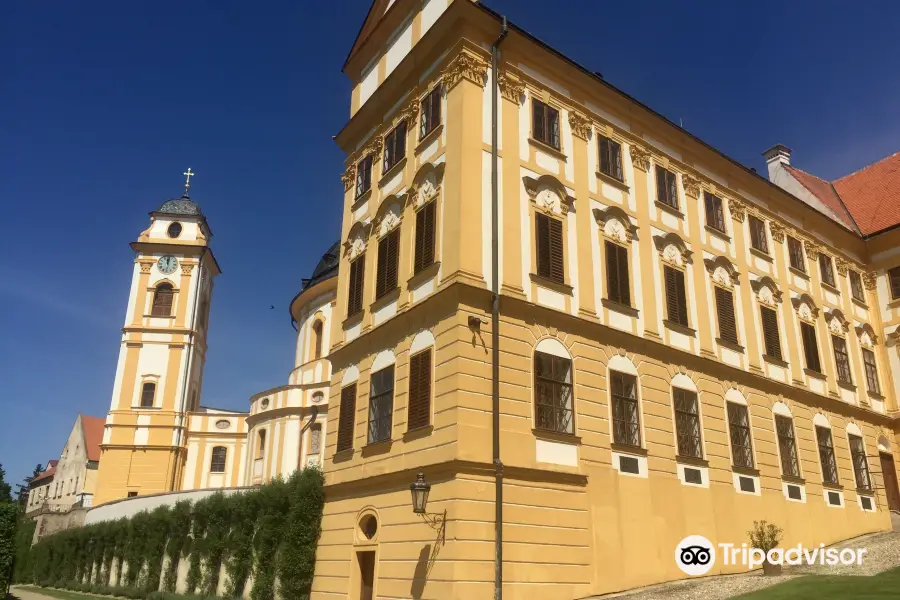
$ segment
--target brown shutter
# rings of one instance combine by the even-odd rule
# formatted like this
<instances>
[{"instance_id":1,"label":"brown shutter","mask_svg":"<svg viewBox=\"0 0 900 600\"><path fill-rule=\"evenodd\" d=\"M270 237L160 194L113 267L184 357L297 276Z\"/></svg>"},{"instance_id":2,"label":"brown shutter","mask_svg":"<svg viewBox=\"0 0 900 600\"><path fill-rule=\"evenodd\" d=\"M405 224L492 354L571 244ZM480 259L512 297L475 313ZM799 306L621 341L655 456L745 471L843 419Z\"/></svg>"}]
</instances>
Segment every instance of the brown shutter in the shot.
<instances>
[{"instance_id":1,"label":"brown shutter","mask_svg":"<svg viewBox=\"0 0 900 600\"><path fill-rule=\"evenodd\" d=\"M407 429L411 430L429 425L430 419L431 379L432 350L428 349L415 355L410 358L409 390L408 420Z\"/></svg>"},{"instance_id":2,"label":"brown shutter","mask_svg":"<svg viewBox=\"0 0 900 600\"><path fill-rule=\"evenodd\" d=\"M399 228L384 236L379 242L378 249L378 261L376 279L376 299L382 297L396 288L398 275Z\"/></svg>"},{"instance_id":3,"label":"brown shutter","mask_svg":"<svg viewBox=\"0 0 900 600\"><path fill-rule=\"evenodd\" d=\"M628 269L628 258L627 249L614 243L605 241L606 249L607 283L608 289L608 298L613 301L623 305L630 306L630 293Z\"/></svg>"},{"instance_id":4,"label":"brown shutter","mask_svg":"<svg viewBox=\"0 0 900 600\"><path fill-rule=\"evenodd\" d=\"M559 283L564 283L564 263L562 221L558 219L552 218L549 221L550 270L550 275L551 279Z\"/></svg>"},{"instance_id":5,"label":"brown shutter","mask_svg":"<svg viewBox=\"0 0 900 600\"><path fill-rule=\"evenodd\" d=\"M387 293L398 287L399 247L400 229L399 227L388 235L388 262L386 276Z\"/></svg>"},{"instance_id":6,"label":"brown shutter","mask_svg":"<svg viewBox=\"0 0 900 600\"><path fill-rule=\"evenodd\" d=\"M715 286L715 293L716 307L718 319L720 339L731 343L738 344L738 341L733 296L731 291Z\"/></svg>"},{"instance_id":7,"label":"brown shutter","mask_svg":"<svg viewBox=\"0 0 900 600\"><path fill-rule=\"evenodd\" d=\"M684 273L679 270L667 266L664 267L666 283L666 294L668 317L670 321L686 326L688 325L686 306L686 297L684 277Z\"/></svg>"},{"instance_id":8,"label":"brown shutter","mask_svg":"<svg viewBox=\"0 0 900 600\"><path fill-rule=\"evenodd\" d=\"M427 204L416 213L416 226L414 255L414 273L417 273L434 263L435 227L434 223L435 211L435 202L433 201Z\"/></svg>"},{"instance_id":9,"label":"brown shutter","mask_svg":"<svg viewBox=\"0 0 900 600\"><path fill-rule=\"evenodd\" d=\"M542 103L536 100L533 100L532 109L533 117L532 134L534 138L542 142L546 142L545 114L544 116L545 107Z\"/></svg>"},{"instance_id":10,"label":"brown shutter","mask_svg":"<svg viewBox=\"0 0 900 600\"><path fill-rule=\"evenodd\" d=\"M817 344L817 340L814 326L807 323L801 323L801 334L804 350L805 359L807 368L816 372L821 372L821 368Z\"/></svg>"},{"instance_id":11,"label":"brown shutter","mask_svg":"<svg viewBox=\"0 0 900 600\"><path fill-rule=\"evenodd\" d=\"M761 320L762 324L766 355L781 360L782 358L777 316L776 312L772 309L765 307L760 307Z\"/></svg>"},{"instance_id":12,"label":"brown shutter","mask_svg":"<svg viewBox=\"0 0 900 600\"><path fill-rule=\"evenodd\" d=\"M356 412L356 393L357 385L354 383L342 389L340 402L339 413L337 448L337 452L349 449L353 447L354 423Z\"/></svg>"},{"instance_id":13,"label":"brown shutter","mask_svg":"<svg viewBox=\"0 0 900 600\"><path fill-rule=\"evenodd\" d=\"M550 225L550 218L546 215L539 213L535 213L535 220L536 250L537 274L540 276L549 278L551 270L550 265L549 233Z\"/></svg>"},{"instance_id":14,"label":"brown shutter","mask_svg":"<svg viewBox=\"0 0 900 600\"><path fill-rule=\"evenodd\" d=\"M665 170L661 167L657 165L656 170L657 200L659 201L668 204L666 197L666 181Z\"/></svg>"},{"instance_id":15,"label":"brown shutter","mask_svg":"<svg viewBox=\"0 0 900 600\"><path fill-rule=\"evenodd\" d=\"M631 307L630 294L630 284L628 258L628 252L626 248L617 245L617 260L618 264L617 268L618 278L618 285L620 297L620 303Z\"/></svg>"},{"instance_id":16,"label":"brown shutter","mask_svg":"<svg viewBox=\"0 0 900 600\"><path fill-rule=\"evenodd\" d=\"M365 265L365 255L363 254L350 263L350 273L348 285L348 302L347 315L352 316L362 310L362 301Z\"/></svg>"},{"instance_id":17,"label":"brown shutter","mask_svg":"<svg viewBox=\"0 0 900 600\"><path fill-rule=\"evenodd\" d=\"M166 317L171 315L173 302L174 292L173 288L170 284L163 283L156 288L153 299L153 303L151 313L152 316L162 316Z\"/></svg>"}]
</instances>

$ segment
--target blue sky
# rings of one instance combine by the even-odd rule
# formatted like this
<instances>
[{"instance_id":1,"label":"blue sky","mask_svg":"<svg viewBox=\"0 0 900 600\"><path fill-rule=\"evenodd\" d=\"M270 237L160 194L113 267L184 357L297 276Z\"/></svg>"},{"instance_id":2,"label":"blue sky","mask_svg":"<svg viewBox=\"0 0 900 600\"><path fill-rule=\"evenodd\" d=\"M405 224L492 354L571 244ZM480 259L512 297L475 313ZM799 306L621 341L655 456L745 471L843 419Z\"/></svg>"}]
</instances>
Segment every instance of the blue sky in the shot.
<instances>
[{"instance_id":1,"label":"blue sky","mask_svg":"<svg viewBox=\"0 0 900 600\"><path fill-rule=\"evenodd\" d=\"M98 0L88 3L5 2L0 9L0 204L3 208L0 273L0 459L11 482L20 481L36 463L57 457L78 411L103 417L108 409L133 257L128 245L148 223L147 212L182 191L182 172L189 166L197 173L191 195L203 208L214 232L213 246L224 272L215 285L203 404L244 410L250 394L284 383L293 360L293 337L286 306L324 251L339 236L342 154L332 140L348 118L350 85L340 68L368 8L369 1L312 2L117 2ZM777 142L794 148L793 164L827 178L843 175L900 149L896 98L900 97L900 45L895 32L900 6L884 2L679 2L603 3L494 0L490 6L635 97L744 164L765 171L760 152Z\"/></svg>"}]
</instances>

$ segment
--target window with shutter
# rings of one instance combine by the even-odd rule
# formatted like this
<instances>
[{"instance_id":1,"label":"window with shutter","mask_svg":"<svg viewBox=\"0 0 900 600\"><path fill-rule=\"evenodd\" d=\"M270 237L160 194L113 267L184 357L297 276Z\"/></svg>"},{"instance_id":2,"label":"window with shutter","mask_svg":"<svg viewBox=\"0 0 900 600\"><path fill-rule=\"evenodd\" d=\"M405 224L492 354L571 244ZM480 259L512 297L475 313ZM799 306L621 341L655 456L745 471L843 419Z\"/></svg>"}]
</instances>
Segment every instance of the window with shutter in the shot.
<instances>
[{"instance_id":1,"label":"window with shutter","mask_svg":"<svg viewBox=\"0 0 900 600\"><path fill-rule=\"evenodd\" d=\"M707 225L716 230L725 233L725 223L722 199L708 192L704 192Z\"/></svg>"},{"instance_id":2,"label":"window with shutter","mask_svg":"<svg viewBox=\"0 0 900 600\"><path fill-rule=\"evenodd\" d=\"M339 452L353 448L354 424L356 413L356 400L357 384L353 383L345 387L341 390L337 444L336 452Z\"/></svg>"},{"instance_id":3,"label":"window with shutter","mask_svg":"<svg viewBox=\"0 0 900 600\"><path fill-rule=\"evenodd\" d=\"M379 241L378 250L378 261L376 277L376 299L383 297L397 288L398 280L399 242L400 230L398 226L393 231L386 235Z\"/></svg>"},{"instance_id":4,"label":"window with shutter","mask_svg":"<svg viewBox=\"0 0 900 600\"><path fill-rule=\"evenodd\" d=\"M669 266L664 266L664 271L666 287L667 317L669 321L688 327L688 319L684 276L684 272Z\"/></svg>"},{"instance_id":5,"label":"window with shutter","mask_svg":"<svg viewBox=\"0 0 900 600\"><path fill-rule=\"evenodd\" d=\"M560 150L559 123L559 111L536 99L532 101L532 115L533 119L532 128L532 135L534 139L550 146L555 149Z\"/></svg>"},{"instance_id":6,"label":"window with shutter","mask_svg":"<svg viewBox=\"0 0 900 600\"><path fill-rule=\"evenodd\" d=\"M731 455L734 466L749 469L753 469L753 443L750 431L750 415L747 411L747 406L743 404L737 404L728 401L728 432L731 443Z\"/></svg>"},{"instance_id":7,"label":"window with shutter","mask_svg":"<svg viewBox=\"0 0 900 600\"><path fill-rule=\"evenodd\" d=\"M440 124L441 120L441 99L442 89L440 83L423 98L421 105L420 134L420 139L424 138Z\"/></svg>"},{"instance_id":8,"label":"window with shutter","mask_svg":"<svg viewBox=\"0 0 900 600\"><path fill-rule=\"evenodd\" d=\"M562 221L542 213L535 213L537 273L540 276L561 284L565 283L564 271Z\"/></svg>"},{"instance_id":9,"label":"window with shutter","mask_svg":"<svg viewBox=\"0 0 900 600\"><path fill-rule=\"evenodd\" d=\"M392 431L393 400L394 382L394 367L393 365L372 374L370 382L368 433L368 443L371 444L391 439Z\"/></svg>"},{"instance_id":10,"label":"window with shutter","mask_svg":"<svg viewBox=\"0 0 900 600\"><path fill-rule=\"evenodd\" d=\"M224 473L226 467L227 447L218 446L213 448L210 466L210 473Z\"/></svg>"},{"instance_id":11,"label":"window with shutter","mask_svg":"<svg viewBox=\"0 0 900 600\"><path fill-rule=\"evenodd\" d=\"M140 408L150 408L154 406L155 393L156 389L156 384L152 382L145 382L142 386L142 390L140 404Z\"/></svg>"},{"instance_id":12,"label":"window with shutter","mask_svg":"<svg viewBox=\"0 0 900 600\"><path fill-rule=\"evenodd\" d=\"M765 229L765 222L753 215L749 215L748 219L751 237L751 246L755 249L768 254L768 248L767 237Z\"/></svg>"},{"instance_id":13,"label":"window with shutter","mask_svg":"<svg viewBox=\"0 0 900 600\"><path fill-rule=\"evenodd\" d=\"M600 164L600 171L620 181L623 181L623 176L621 156L621 148L620 144L604 136L598 136L598 141Z\"/></svg>"},{"instance_id":14,"label":"window with shutter","mask_svg":"<svg viewBox=\"0 0 900 600\"><path fill-rule=\"evenodd\" d=\"M174 296L174 290L172 285L167 283L162 283L156 287L153 298L151 314L153 316L166 317L171 316Z\"/></svg>"},{"instance_id":15,"label":"window with shutter","mask_svg":"<svg viewBox=\"0 0 900 600\"><path fill-rule=\"evenodd\" d=\"M790 265L793 268L805 273L806 271L803 248L801 242L795 238L788 236L788 245Z\"/></svg>"},{"instance_id":16,"label":"window with shutter","mask_svg":"<svg viewBox=\"0 0 900 600\"><path fill-rule=\"evenodd\" d=\"M889 270L888 274L890 289L892 300L900 299L900 267L896 267Z\"/></svg>"},{"instance_id":17,"label":"window with shutter","mask_svg":"<svg viewBox=\"0 0 900 600\"><path fill-rule=\"evenodd\" d=\"M697 393L678 388L673 388L673 396L675 415L675 425L677 441L677 451L679 456L702 458L702 446Z\"/></svg>"},{"instance_id":18,"label":"window with shutter","mask_svg":"<svg viewBox=\"0 0 900 600\"><path fill-rule=\"evenodd\" d=\"M807 369L821 373L821 367L819 357L815 327L809 323L801 322L800 326L806 364Z\"/></svg>"},{"instance_id":19,"label":"window with shutter","mask_svg":"<svg viewBox=\"0 0 900 600\"><path fill-rule=\"evenodd\" d=\"M775 359L782 360L782 356L778 323L777 314L773 309L767 307L761 306L760 311L766 355Z\"/></svg>"},{"instance_id":20,"label":"window with shutter","mask_svg":"<svg viewBox=\"0 0 900 600\"><path fill-rule=\"evenodd\" d=\"M830 256L823 254L819 254L819 265L822 282L836 289L836 282L834 273L832 260Z\"/></svg>"},{"instance_id":21,"label":"window with shutter","mask_svg":"<svg viewBox=\"0 0 900 600\"><path fill-rule=\"evenodd\" d=\"M824 483L834 484L838 484L838 477L831 430L829 428L821 426L816 426L816 433L823 478Z\"/></svg>"},{"instance_id":22,"label":"window with shutter","mask_svg":"<svg viewBox=\"0 0 900 600\"><path fill-rule=\"evenodd\" d=\"M352 316L362 311L363 291L365 264L365 255L362 254L350 263L348 289L347 313L348 317Z\"/></svg>"},{"instance_id":23,"label":"window with shutter","mask_svg":"<svg viewBox=\"0 0 900 600\"><path fill-rule=\"evenodd\" d=\"M419 209L416 214L416 223L414 255L414 273L418 273L434 263L435 233L435 225L436 201L430 201Z\"/></svg>"},{"instance_id":24,"label":"window with shutter","mask_svg":"<svg viewBox=\"0 0 900 600\"><path fill-rule=\"evenodd\" d=\"M368 191L371 187L371 173L373 161L373 157L372 154L368 154L358 162L356 172L356 180L355 197L358 198Z\"/></svg>"},{"instance_id":25,"label":"window with shutter","mask_svg":"<svg viewBox=\"0 0 900 600\"><path fill-rule=\"evenodd\" d=\"M866 373L867 387L869 392L880 395L881 393L877 370L876 359L874 352L864 348L862 351L863 361Z\"/></svg>"},{"instance_id":26,"label":"window with shutter","mask_svg":"<svg viewBox=\"0 0 900 600\"><path fill-rule=\"evenodd\" d=\"M677 191L676 174L659 166L656 166L657 200L662 203L676 209L679 209L679 204Z\"/></svg>"},{"instance_id":27,"label":"window with shutter","mask_svg":"<svg viewBox=\"0 0 900 600\"><path fill-rule=\"evenodd\" d=\"M863 490L871 490L871 485L864 444L861 437L854 435L849 435L850 448L857 488Z\"/></svg>"},{"instance_id":28,"label":"window with shutter","mask_svg":"<svg viewBox=\"0 0 900 600\"><path fill-rule=\"evenodd\" d=\"M865 303L865 295L860 274L854 270L849 270L849 278L851 290L851 294L854 300Z\"/></svg>"},{"instance_id":29,"label":"window with shutter","mask_svg":"<svg viewBox=\"0 0 900 600\"><path fill-rule=\"evenodd\" d=\"M613 424L613 442L620 444L639 447L641 443L637 388L637 378L632 375L610 370L610 387L612 402Z\"/></svg>"},{"instance_id":30,"label":"window with shutter","mask_svg":"<svg viewBox=\"0 0 900 600\"><path fill-rule=\"evenodd\" d=\"M716 306L719 329L719 335L721 340L735 344L739 343L737 333L733 296L732 292L714 285Z\"/></svg>"},{"instance_id":31,"label":"window with shutter","mask_svg":"<svg viewBox=\"0 0 900 600\"><path fill-rule=\"evenodd\" d=\"M776 415L775 420L783 474L794 477L799 477L800 473L792 419L783 415Z\"/></svg>"},{"instance_id":32,"label":"window with shutter","mask_svg":"<svg viewBox=\"0 0 900 600\"><path fill-rule=\"evenodd\" d=\"M610 241L605 241L607 276L607 296L609 300L625 306L631 306L630 297L630 284L627 248Z\"/></svg>"},{"instance_id":33,"label":"window with shutter","mask_svg":"<svg viewBox=\"0 0 900 600\"><path fill-rule=\"evenodd\" d=\"M386 137L384 143L384 160L383 169L385 173L391 170L401 159L405 157L407 129L407 123L405 119L399 123Z\"/></svg>"},{"instance_id":34,"label":"window with shutter","mask_svg":"<svg viewBox=\"0 0 900 600\"><path fill-rule=\"evenodd\" d=\"M534 361L534 370L535 428L565 434L574 434L574 417L572 379L572 363L570 359L541 352L535 352Z\"/></svg>"},{"instance_id":35,"label":"window with shutter","mask_svg":"<svg viewBox=\"0 0 900 600\"><path fill-rule=\"evenodd\" d=\"M408 417L407 422L407 429L412 430L430 425L431 401L432 348L430 348L411 356L410 361Z\"/></svg>"},{"instance_id":36,"label":"window with shutter","mask_svg":"<svg viewBox=\"0 0 900 600\"><path fill-rule=\"evenodd\" d=\"M852 384L851 368L845 340L838 336L832 336L834 352L837 369L837 377L839 382L847 384Z\"/></svg>"}]
</instances>

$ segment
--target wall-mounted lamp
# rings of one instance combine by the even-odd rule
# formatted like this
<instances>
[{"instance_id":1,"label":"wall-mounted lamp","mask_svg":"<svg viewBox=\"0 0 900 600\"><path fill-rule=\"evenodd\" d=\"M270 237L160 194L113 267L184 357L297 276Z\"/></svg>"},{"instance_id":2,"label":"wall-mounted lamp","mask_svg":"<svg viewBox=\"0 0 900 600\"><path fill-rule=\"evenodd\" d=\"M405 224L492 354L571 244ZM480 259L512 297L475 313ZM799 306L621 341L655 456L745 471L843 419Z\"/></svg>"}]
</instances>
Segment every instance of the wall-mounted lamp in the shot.
<instances>
[{"instance_id":1,"label":"wall-mounted lamp","mask_svg":"<svg viewBox=\"0 0 900 600\"><path fill-rule=\"evenodd\" d=\"M415 481L410 486L414 514L425 514L429 492L430 492L431 486L425 479L424 473L419 472Z\"/></svg>"}]
</instances>

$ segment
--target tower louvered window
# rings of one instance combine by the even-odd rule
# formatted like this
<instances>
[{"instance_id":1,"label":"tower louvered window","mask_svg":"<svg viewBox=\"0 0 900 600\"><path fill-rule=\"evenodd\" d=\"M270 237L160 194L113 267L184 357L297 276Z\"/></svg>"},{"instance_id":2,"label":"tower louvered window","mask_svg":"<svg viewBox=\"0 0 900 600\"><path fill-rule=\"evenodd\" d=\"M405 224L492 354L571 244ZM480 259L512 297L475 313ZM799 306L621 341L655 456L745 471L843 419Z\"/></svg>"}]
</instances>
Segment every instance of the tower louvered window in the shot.
<instances>
[{"instance_id":1,"label":"tower louvered window","mask_svg":"<svg viewBox=\"0 0 900 600\"><path fill-rule=\"evenodd\" d=\"M158 284L154 294L151 315L165 317L171 316L174 296L174 291L173 286L167 283Z\"/></svg>"},{"instance_id":2,"label":"tower louvered window","mask_svg":"<svg viewBox=\"0 0 900 600\"><path fill-rule=\"evenodd\" d=\"M560 284L564 283L564 265L562 221L542 213L535 213L537 273L540 276Z\"/></svg>"}]
</instances>

